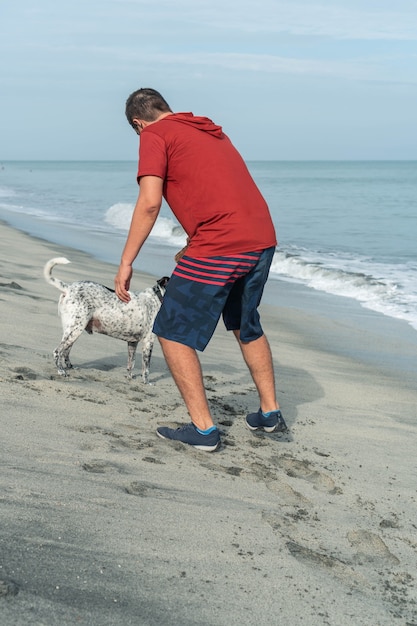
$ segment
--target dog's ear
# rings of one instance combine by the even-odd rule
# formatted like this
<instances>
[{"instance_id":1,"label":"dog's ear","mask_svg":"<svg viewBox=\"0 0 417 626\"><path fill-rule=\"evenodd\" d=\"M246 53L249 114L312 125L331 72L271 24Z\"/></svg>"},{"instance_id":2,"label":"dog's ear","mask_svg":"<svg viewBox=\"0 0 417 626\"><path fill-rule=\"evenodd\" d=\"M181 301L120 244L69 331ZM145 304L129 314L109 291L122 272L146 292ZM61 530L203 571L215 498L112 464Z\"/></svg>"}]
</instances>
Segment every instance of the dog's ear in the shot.
<instances>
[{"instance_id":1,"label":"dog's ear","mask_svg":"<svg viewBox=\"0 0 417 626\"><path fill-rule=\"evenodd\" d=\"M157 283L160 287L165 288L169 280L169 277L165 276L161 278L157 281Z\"/></svg>"}]
</instances>

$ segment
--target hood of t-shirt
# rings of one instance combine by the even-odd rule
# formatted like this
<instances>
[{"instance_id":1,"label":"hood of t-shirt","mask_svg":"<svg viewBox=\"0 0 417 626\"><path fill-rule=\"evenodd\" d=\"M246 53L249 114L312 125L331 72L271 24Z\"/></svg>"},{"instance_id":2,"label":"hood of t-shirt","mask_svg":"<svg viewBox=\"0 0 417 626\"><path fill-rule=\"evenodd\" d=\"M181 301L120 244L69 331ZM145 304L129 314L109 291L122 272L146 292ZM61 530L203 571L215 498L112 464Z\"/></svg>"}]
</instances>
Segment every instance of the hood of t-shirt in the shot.
<instances>
[{"instance_id":1,"label":"hood of t-shirt","mask_svg":"<svg viewBox=\"0 0 417 626\"><path fill-rule=\"evenodd\" d=\"M174 121L182 123L195 128L200 131L205 132L211 135L220 138L224 137L223 136L222 126L217 125L213 122L209 118L200 116L195 116L191 113L175 113L164 118L160 121Z\"/></svg>"}]
</instances>

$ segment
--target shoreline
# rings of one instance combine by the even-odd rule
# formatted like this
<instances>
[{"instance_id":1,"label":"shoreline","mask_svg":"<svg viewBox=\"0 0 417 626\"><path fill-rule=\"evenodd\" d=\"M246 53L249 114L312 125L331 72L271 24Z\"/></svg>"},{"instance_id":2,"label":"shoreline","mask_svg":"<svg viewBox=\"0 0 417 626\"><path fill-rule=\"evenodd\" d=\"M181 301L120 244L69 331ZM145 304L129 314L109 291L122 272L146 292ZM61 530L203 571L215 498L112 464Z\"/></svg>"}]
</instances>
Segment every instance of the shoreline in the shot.
<instances>
[{"instance_id":1,"label":"shoreline","mask_svg":"<svg viewBox=\"0 0 417 626\"><path fill-rule=\"evenodd\" d=\"M209 401L223 436L221 451L209 455L158 439L155 434L157 424L187 422L186 414L156 341L148 387L141 384L138 365L134 381L125 380L127 344L104 336L81 336L71 354L76 367L65 380L57 375L51 354L62 334L56 307L60 293L43 280L42 265L54 256L68 256L73 263L55 268L54 273L65 281L89 279L111 285L116 267L76 250L32 237L0 222L1 395L3 400L2 553L0 580L0 617L8 626L69 624L228 625L272 624L350 626L388 626L417 622L415 572L416 467L417 401L416 372L397 369L395 355L403 356L403 342L383 329L354 328L341 320L286 306L262 305L262 321L273 351L279 399L291 433L285 436L250 433L243 425L244 414L256 409L257 396L233 339L220 325L201 359ZM135 291L154 284L153 276L135 270L132 286ZM354 344L373 355L369 362L356 356ZM387 364L385 355L393 353L393 361Z\"/></svg>"}]
</instances>

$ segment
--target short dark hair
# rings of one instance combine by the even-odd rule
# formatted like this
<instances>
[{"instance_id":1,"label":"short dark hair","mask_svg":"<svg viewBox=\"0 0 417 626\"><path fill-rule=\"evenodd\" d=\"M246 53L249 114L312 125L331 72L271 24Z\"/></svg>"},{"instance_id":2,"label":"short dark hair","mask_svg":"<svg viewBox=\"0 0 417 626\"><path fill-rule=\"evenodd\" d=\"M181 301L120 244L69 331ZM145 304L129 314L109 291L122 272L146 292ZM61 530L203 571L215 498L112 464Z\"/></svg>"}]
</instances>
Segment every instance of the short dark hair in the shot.
<instances>
[{"instance_id":1,"label":"short dark hair","mask_svg":"<svg viewBox=\"0 0 417 626\"><path fill-rule=\"evenodd\" d=\"M129 124L135 127L132 119L137 118L150 122L155 121L161 113L172 112L167 102L159 92L150 88L141 88L132 93L127 99L125 112Z\"/></svg>"}]
</instances>

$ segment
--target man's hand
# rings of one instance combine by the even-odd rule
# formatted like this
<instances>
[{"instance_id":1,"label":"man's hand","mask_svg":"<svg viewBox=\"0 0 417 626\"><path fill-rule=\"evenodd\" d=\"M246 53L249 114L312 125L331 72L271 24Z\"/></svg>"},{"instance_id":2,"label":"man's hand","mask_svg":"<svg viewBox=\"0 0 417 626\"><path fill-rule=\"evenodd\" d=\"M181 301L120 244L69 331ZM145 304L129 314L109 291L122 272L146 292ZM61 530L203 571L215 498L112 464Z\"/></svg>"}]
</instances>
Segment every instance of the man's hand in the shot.
<instances>
[{"instance_id":1,"label":"man's hand","mask_svg":"<svg viewBox=\"0 0 417 626\"><path fill-rule=\"evenodd\" d=\"M130 301L130 295L128 292L133 271L132 266L128 265L120 264L118 272L114 280L115 287L115 291L120 300L126 303Z\"/></svg>"}]
</instances>

